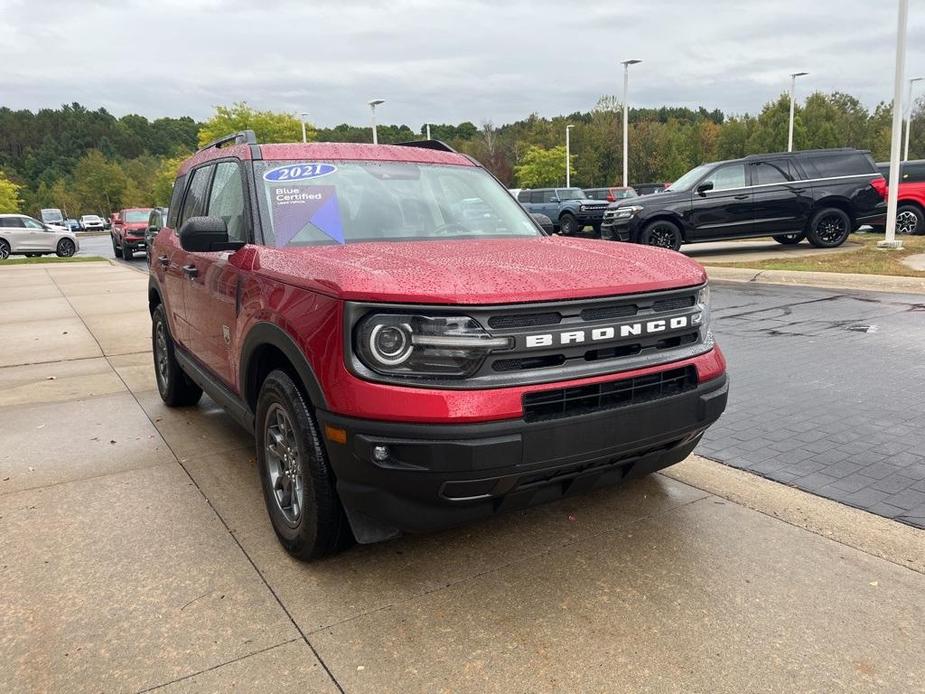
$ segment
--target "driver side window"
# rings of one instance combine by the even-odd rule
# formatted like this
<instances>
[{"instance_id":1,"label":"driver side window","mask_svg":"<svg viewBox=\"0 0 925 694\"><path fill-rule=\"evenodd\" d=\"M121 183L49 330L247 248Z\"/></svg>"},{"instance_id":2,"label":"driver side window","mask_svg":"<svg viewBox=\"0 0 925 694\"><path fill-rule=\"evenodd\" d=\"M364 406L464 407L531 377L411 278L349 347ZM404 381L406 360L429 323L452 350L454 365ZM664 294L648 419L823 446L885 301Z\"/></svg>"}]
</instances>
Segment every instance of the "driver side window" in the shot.
<instances>
[{"instance_id":1,"label":"driver side window","mask_svg":"<svg viewBox=\"0 0 925 694\"><path fill-rule=\"evenodd\" d=\"M23 218L23 223L26 228L43 230L44 229L43 225L34 220L30 218Z\"/></svg>"},{"instance_id":2,"label":"driver side window","mask_svg":"<svg viewBox=\"0 0 925 694\"><path fill-rule=\"evenodd\" d=\"M701 185L707 183L713 183L713 191L746 187L746 173L744 164L729 164L731 165L722 166L715 170L702 181Z\"/></svg>"}]
</instances>

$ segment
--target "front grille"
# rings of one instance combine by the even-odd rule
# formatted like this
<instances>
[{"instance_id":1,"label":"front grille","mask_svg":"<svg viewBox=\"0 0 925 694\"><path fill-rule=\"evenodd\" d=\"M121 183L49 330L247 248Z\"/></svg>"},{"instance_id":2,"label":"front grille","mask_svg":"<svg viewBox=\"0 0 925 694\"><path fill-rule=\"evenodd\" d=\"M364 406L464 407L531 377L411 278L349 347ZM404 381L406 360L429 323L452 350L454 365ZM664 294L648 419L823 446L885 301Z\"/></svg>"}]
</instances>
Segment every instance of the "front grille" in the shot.
<instances>
[{"instance_id":1,"label":"front grille","mask_svg":"<svg viewBox=\"0 0 925 694\"><path fill-rule=\"evenodd\" d=\"M529 393L523 396L524 417L529 422L573 416L640 404L675 395L694 389L697 384L696 368L689 366L631 378L591 385Z\"/></svg>"},{"instance_id":2,"label":"front grille","mask_svg":"<svg viewBox=\"0 0 925 694\"><path fill-rule=\"evenodd\" d=\"M549 312L545 313L493 316L487 321L490 328L498 329L528 327L534 327L544 325L552 325L560 323L562 318L561 314L557 312Z\"/></svg>"}]
</instances>

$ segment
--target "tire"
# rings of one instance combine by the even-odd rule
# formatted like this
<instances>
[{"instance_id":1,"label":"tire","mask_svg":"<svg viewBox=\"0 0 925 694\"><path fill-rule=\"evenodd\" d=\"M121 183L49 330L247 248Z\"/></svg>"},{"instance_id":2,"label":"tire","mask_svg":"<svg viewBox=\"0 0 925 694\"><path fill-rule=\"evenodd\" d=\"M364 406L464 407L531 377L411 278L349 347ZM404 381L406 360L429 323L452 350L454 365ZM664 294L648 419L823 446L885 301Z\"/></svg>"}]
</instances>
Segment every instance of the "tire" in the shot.
<instances>
[{"instance_id":1,"label":"tire","mask_svg":"<svg viewBox=\"0 0 925 694\"><path fill-rule=\"evenodd\" d=\"M57 245L56 252L56 256L65 258L74 256L76 251L76 247L74 242L68 238L64 238L59 241Z\"/></svg>"},{"instance_id":2,"label":"tire","mask_svg":"<svg viewBox=\"0 0 925 694\"><path fill-rule=\"evenodd\" d=\"M852 228L851 220L847 213L838 208L823 208L815 213L811 219L807 230L806 235L812 245L818 248L832 248L840 246L847 240Z\"/></svg>"},{"instance_id":3,"label":"tire","mask_svg":"<svg viewBox=\"0 0 925 694\"><path fill-rule=\"evenodd\" d=\"M593 232L596 237L601 237L602 231L602 225L601 223L597 223L592 225Z\"/></svg>"},{"instance_id":4,"label":"tire","mask_svg":"<svg viewBox=\"0 0 925 694\"><path fill-rule=\"evenodd\" d=\"M11 248L10 244L6 240L0 239L0 260L5 260L10 256L11 252Z\"/></svg>"},{"instance_id":5,"label":"tire","mask_svg":"<svg viewBox=\"0 0 925 694\"><path fill-rule=\"evenodd\" d=\"M121 257L125 260L132 260L134 256L133 250L126 248L123 241L121 252Z\"/></svg>"},{"instance_id":6,"label":"tire","mask_svg":"<svg viewBox=\"0 0 925 694\"><path fill-rule=\"evenodd\" d=\"M112 237L112 241L113 253L116 258L122 258L122 251L121 247L117 245L115 238L116 237Z\"/></svg>"},{"instance_id":7,"label":"tire","mask_svg":"<svg viewBox=\"0 0 925 694\"><path fill-rule=\"evenodd\" d=\"M562 235L569 236L576 234L578 232L579 228L577 221L574 216L568 213L564 213L560 218L559 223L560 230Z\"/></svg>"},{"instance_id":8,"label":"tire","mask_svg":"<svg viewBox=\"0 0 925 694\"><path fill-rule=\"evenodd\" d=\"M680 229L675 223L667 220L657 220L645 226L639 236L639 243L668 249L678 251L683 241Z\"/></svg>"},{"instance_id":9,"label":"tire","mask_svg":"<svg viewBox=\"0 0 925 694\"><path fill-rule=\"evenodd\" d=\"M328 463L317 425L304 396L286 372L274 369L263 381L258 399L255 423L258 467L268 514L279 541L289 554L302 561L309 561L337 552L353 540L347 519L336 491L335 478Z\"/></svg>"},{"instance_id":10,"label":"tire","mask_svg":"<svg viewBox=\"0 0 925 694\"><path fill-rule=\"evenodd\" d=\"M782 234L774 235L773 239L777 242L783 245L798 245L805 237L805 233L799 232L801 233Z\"/></svg>"},{"instance_id":11,"label":"tire","mask_svg":"<svg viewBox=\"0 0 925 694\"><path fill-rule=\"evenodd\" d=\"M196 404L202 396L202 389L189 378L180 366L175 357L174 344L170 335L164 306L160 303L152 314L152 347L157 387L162 400L170 407L190 406Z\"/></svg>"},{"instance_id":12,"label":"tire","mask_svg":"<svg viewBox=\"0 0 925 694\"><path fill-rule=\"evenodd\" d=\"M897 207L896 226L896 233L912 235L921 235L925 234L925 215L923 215L922 209L915 205L909 204L904 204Z\"/></svg>"}]
</instances>

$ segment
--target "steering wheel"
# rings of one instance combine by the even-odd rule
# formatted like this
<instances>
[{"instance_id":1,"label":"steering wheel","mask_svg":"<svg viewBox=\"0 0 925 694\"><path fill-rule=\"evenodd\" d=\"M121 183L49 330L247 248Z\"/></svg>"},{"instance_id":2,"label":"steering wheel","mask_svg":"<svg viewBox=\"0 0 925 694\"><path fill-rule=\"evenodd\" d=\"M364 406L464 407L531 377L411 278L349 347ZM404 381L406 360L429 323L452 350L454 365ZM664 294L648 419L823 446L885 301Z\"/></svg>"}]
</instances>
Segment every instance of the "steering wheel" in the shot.
<instances>
[{"instance_id":1,"label":"steering wheel","mask_svg":"<svg viewBox=\"0 0 925 694\"><path fill-rule=\"evenodd\" d=\"M455 221L451 221L438 226L432 231L436 235L448 235L453 230L460 231L464 233L469 233L470 231L467 227Z\"/></svg>"}]
</instances>

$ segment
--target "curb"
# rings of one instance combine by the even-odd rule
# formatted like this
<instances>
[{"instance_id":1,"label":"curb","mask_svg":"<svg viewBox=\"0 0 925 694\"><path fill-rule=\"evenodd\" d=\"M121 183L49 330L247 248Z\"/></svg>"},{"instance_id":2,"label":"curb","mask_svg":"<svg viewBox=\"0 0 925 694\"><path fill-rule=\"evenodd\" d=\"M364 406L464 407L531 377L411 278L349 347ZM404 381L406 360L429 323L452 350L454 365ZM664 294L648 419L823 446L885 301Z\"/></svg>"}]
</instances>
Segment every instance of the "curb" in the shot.
<instances>
[{"instance_id":1,"label":"curb","mask_svg":"<svg viewBox=\"0 0 925 694\"><path fill-rule=\"evenodd\" d=\"M884 275L773 270L760 270L745 268L732 268L712 266L704 266L708 276L711 280L727 282L757 283L842 289L904 293L925 293L925 278Z\"/></svg>"},{"instance_id":2,"label":"curb","mask_svg":"<svg viewBox=\"0 0 925 694\"><path fill-rule=\"evenodd\" d=\"M81 238L102 237L111 235L109 231L88 232L84 231L77 231L79 232L74 232L77 237Z\"/></svg>"}]
</instances>

